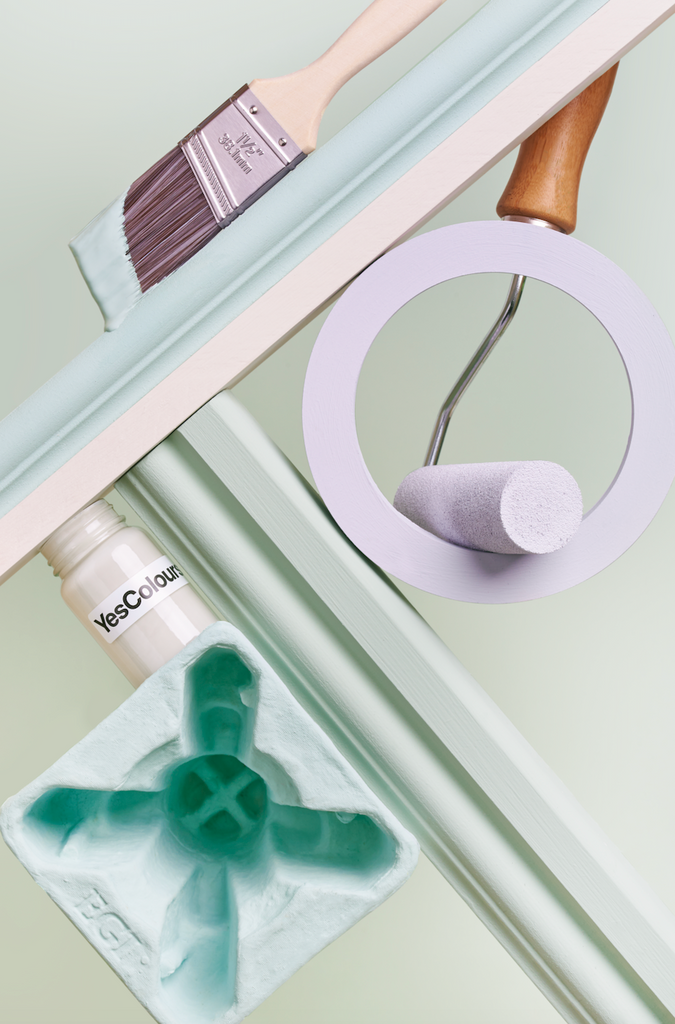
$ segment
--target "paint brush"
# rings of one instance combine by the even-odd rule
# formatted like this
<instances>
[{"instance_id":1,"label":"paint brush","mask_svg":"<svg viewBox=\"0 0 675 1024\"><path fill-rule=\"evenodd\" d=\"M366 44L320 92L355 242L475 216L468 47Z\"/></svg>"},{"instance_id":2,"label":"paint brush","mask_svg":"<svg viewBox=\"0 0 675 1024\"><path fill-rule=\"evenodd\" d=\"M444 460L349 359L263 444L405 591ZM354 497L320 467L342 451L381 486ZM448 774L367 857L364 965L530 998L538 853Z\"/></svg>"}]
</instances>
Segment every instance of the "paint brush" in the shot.
<instances>
[{"instance_id":1,"label":"paint brush","mask_svg":"<svg viewBox=\"0 0 675 1024\"><path fill-rule=\"evenodd\" d=\"M106 329L116 328L141 295L183 264L315 149L321 116L335 93L354 75L395 44L442 4L443 0L375 0L321 57L298 72L274 79L256 79L241 88L130 186L129 190L102 213L69 244L106 321Z\"/></svg>"}]
</instances>

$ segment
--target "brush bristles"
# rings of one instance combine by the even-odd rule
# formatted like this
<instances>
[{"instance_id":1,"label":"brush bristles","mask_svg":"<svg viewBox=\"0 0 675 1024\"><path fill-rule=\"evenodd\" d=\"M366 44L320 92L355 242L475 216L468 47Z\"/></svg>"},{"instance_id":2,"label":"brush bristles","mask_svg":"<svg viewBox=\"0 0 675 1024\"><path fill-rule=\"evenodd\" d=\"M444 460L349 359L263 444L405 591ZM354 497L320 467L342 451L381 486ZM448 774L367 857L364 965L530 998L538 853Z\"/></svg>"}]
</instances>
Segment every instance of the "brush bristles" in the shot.
<instances>
[{"instance_id":1,"label":"brush bristles","mask_svg":"<svg viewBox=\"0 0 675 1024\"><path fill-rule=\"evenodd\" d=\"M180 147L175 147L133 183L128 192L124 203L125 231L130 255L143 293L186 262L218 233L219 229L205 197Z\"/></svg>"}]
</instances>

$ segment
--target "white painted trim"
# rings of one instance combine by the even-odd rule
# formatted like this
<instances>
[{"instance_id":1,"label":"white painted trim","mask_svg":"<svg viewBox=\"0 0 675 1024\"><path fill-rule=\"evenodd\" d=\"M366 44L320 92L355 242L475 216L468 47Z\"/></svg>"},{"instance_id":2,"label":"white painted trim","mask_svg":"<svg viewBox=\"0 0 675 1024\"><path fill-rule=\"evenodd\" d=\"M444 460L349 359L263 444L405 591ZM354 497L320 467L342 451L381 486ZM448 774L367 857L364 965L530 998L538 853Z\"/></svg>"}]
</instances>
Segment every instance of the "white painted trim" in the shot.
<instances>
[{"instance_id":1,"label":"white painted trim","mask_svg":"<svg viewBox=\"0 0 675 1024\"><path fill-rule=\"evenodd\" d=\"M675 4L666 0L610 0L599 10L488 104L267 292L40 485L0 520L0 583L32 557L49 534L82 507L109 490L114 481L216 393L237 382L329 303L339 290L381 254L412 233L675 11Z\"/></svg>"},{"instance_id":2,"label":"white painted trim","mask_svg":"<svg viewBox=\"0 0 675 1024\"><path fill-rule=\"evenodd\" d=\"M196 414L119 482L120 491L220 612L247 635L383 801L420 840L422 848L568 1022L579 1024L672 1024L675 1020L675 920L551 771L409 604L344 538L306 484L232 395L221 395Z\"/></svg>"},{"instance_id":3,"label":"white painted trim","mask_svg":"<svg viewBox=\"0 0 675 1024\"><path fill-rule=\"evenodd\" d=\"M0 517L4 515L36 488L339 230L605 4L608 0L489 0L474 16L325 144L315 155L287 176L168 279L146 292L115 332L96 339L0 423Z\"/></svg>"}]
</instances>

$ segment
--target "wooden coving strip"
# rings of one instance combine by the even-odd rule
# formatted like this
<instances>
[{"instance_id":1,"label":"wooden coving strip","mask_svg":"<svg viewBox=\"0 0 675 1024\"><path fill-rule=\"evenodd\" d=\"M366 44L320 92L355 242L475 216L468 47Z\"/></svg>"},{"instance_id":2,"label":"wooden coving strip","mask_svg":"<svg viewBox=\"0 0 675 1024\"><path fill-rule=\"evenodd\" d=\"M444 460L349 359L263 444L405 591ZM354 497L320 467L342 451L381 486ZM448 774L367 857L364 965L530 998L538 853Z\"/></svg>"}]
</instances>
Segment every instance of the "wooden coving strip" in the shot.
<instances>
[{"instance_id":1,"label":"wooden coving strip","mask_svg":"<svg viewBox=\"0 0 675 1024\"><path fill-rule=\"evenodd\" d=\"M220 394L118 481L119 491L222 615L241 629L268 660L369 785L421 842L425 852L570 1024L673 1024L675 1007L675 920L559 781L421 617L339 532L302 479L234 395Z\"/></svg>"},{"instance_id":2,"label":"wooden coving strip","mask_svg":"<svg viewBox=\"0 0 675 1024\"><path fill-rule=\"evenodd\" d=\"M198 351L0 519L0 584L36 554L45 539L74 513L111 489L117 479L219 391L234 385L328 304L338 291L381 254L410 235L675 12L675 3L665 0L611 0L401 178Z\"/></svg>"}]
</instances>

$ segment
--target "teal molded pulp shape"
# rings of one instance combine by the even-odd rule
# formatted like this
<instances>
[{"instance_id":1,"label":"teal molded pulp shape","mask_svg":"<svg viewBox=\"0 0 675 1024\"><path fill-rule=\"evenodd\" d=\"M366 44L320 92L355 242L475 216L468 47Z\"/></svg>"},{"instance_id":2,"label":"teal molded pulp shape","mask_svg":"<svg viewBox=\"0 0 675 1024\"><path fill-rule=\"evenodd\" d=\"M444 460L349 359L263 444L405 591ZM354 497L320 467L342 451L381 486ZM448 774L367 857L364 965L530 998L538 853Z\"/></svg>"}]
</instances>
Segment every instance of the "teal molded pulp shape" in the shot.
<instances>
[{"instance_id":1,"label":"teal molded pulp shape","mask_svg":"<svg viewBox=\"0 0 675 1024\"><path fill-rule=\"evenodd\" d=\"M3 806L0 822L5 839L24 865L161 1024L236 1024L313 955L384 900L408 878L417 861L418 842L393 818L235 626L216 622L148 680L125 703L46 772Z\"/></svg>"},{"instance_id":2,"label":"teal molded pulp shape","mask_svg":"<svg viewBox=\"0 0 675 1024\"><path fill-rule=\"evenodd\" d=\"M147 292L115 331L105 333L0 424L0 516L7 512L236 317L603 5L607 0L491 0L474 17L318 151L287 176L178 271Z\"/></svg>"}]
</instances>

